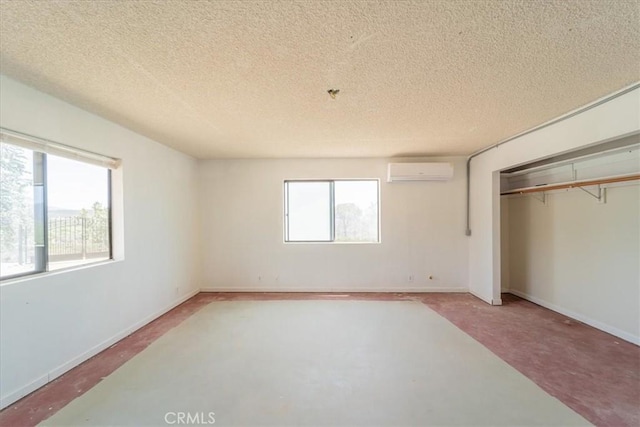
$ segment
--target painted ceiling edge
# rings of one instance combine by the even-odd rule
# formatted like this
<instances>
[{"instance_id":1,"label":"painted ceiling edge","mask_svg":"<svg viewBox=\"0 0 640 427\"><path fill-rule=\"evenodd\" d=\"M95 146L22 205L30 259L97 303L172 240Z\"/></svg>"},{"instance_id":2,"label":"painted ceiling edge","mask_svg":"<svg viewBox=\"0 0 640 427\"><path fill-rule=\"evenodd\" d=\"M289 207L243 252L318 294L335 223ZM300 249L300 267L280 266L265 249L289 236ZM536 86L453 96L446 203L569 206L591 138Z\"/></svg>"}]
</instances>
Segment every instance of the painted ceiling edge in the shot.
<instances>
[{"instance_id":1,"label":"painted ceiling edge","mask_svg":"<svg viewBox=\"0 0 640 427\"><path fill-rule=\"evenodd\" d=\"M570 118L599 106L635 90L640 88L640 81L639 81L596 100L588 104L568 112L567 113L512 136L494 144L477 151L469 155L466 162L466 223L465 236L471 236L472 232L470 225L470 188L471 180L470 176L471 166L471 160L476 157L486 152L526 135L563 121Z\"/></svg>"}]
</instances>

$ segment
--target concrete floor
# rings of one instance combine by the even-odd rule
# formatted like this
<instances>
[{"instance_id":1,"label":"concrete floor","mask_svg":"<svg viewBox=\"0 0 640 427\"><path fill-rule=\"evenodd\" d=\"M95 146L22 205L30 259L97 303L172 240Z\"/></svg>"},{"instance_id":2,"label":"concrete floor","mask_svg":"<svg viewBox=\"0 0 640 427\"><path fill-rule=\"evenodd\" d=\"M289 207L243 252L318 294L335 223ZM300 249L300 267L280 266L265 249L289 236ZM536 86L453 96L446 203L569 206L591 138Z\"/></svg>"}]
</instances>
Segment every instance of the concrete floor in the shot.
<instances>
[{"instance_id":1,"label":"concrete floor","mask_svg":"<svg viewBox=\"0 0 640 427\"><path fill-rule=\"evenodd\" d=\"M215 425L331 426L518 425L588 425L587 421L425 305L414 301L229 301L213 302L163 336L100 383L42 424L58 426L81 425L114 425L123 426L164 425L167 415L171 421L179 411L193 415L214 413Z\"/></svg>"},{"instance_id":2,"label":"concrete floor","mask_svg":"<svg viewBox=\"0 0 640 427\"><path fill-rule=\"evenodd\" d=\"M316 300L418 301L430 307L565 404L594 424L605 426L640 426L640 348L610 335L511 295L503 295L503 307L490 306L468 294L373 294L331 295L295 293L286 294L240 293L201 293L108 349L16 403L0 412L0 426L33 426L47 419L89 390L155 341L212 302L219 301Z\"/></svg>"}]
</instances>

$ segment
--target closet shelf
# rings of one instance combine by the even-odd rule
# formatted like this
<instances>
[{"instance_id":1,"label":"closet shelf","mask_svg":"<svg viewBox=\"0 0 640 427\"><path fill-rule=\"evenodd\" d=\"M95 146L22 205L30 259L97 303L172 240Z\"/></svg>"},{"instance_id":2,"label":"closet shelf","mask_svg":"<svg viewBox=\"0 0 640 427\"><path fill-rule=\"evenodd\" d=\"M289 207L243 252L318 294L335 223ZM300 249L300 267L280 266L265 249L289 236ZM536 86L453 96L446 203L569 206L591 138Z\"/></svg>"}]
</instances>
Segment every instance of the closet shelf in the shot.
<instances>
[{"instance_id":1,"label":"closet shelf","mask_svg":"<svg viewBox=\"0 0 640 427\"><path fill-rule=\"evenodd\" d=\"M613 176L597 179L579 180L561 183L541 185L530 187L526 187L509 190L500 193L501 195L520 194L532 193L548 191L562 189L575 188L605 184L630 181L640 180L640 174L635 173L633 174L629 174Z\"/></svg>"}]
</instances>

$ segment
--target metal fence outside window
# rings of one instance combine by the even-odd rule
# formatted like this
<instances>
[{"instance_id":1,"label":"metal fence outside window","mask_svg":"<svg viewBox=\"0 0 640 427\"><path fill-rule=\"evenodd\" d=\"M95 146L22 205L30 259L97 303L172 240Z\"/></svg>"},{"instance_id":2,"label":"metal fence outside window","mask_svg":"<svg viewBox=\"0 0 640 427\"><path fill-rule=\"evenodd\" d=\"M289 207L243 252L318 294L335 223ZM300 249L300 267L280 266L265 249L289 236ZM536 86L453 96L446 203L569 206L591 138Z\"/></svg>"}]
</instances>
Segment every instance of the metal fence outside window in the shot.
<instances>
[{"instance_id":1,"label":"metal fence outside window","mask_svg":"<svg viewBox=\"0 0 640 427\"><path fill-rule=\"evenodd\" d=\"M49 218L48 222L48 254L50 262L66 260L107 257L109 256L109 238L108 223L106 218L94 217L72 216L66 217Z\"/></svg>"}]
</instances>

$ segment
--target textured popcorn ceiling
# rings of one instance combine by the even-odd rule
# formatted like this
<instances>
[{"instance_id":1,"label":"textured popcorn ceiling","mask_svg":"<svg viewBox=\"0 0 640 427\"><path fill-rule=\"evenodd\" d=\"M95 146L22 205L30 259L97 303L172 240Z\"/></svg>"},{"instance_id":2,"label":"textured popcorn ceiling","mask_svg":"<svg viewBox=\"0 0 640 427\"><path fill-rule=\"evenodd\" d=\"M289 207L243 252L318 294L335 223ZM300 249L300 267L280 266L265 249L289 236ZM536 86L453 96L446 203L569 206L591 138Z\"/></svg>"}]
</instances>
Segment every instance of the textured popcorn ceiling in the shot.
<instances>
[{"instance_id":1,"label":"textured popcorn ceiling","mask_svg":"<svg viewBox=\"0 0 640 427\"><path fill-rule=\"evenodd\" d=\"M467 154L578 107L640 79L640 17L638 1L416 1L396 2L343 0L334 2L306 1L231 2L143 1L1 1L0 18L1 72L199 158L237 157L355 157L408 155ZM332 88L341 90L334 101L326 91Z\"/></svg>"}]
</instances>

